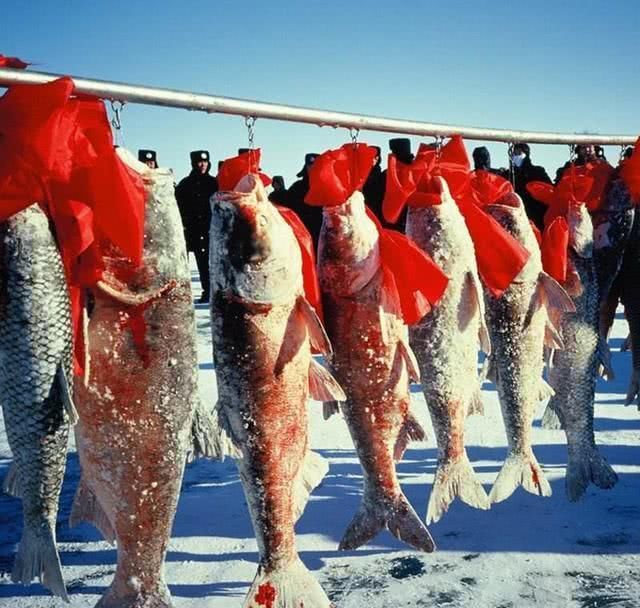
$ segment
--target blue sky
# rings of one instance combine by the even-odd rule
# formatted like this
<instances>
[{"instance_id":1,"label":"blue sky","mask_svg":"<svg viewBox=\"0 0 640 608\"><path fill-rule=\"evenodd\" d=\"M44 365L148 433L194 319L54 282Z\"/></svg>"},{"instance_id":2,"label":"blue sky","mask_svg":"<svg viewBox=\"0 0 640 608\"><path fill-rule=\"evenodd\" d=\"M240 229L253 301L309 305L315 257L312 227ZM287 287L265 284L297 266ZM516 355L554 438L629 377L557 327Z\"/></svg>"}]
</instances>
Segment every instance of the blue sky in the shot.
<instances>
[{"instance_id":1,"label":"blue sky","mask_svg":"<svg viewBox=\"0 0 640 608\"><path fill-rule=\"evenodd\" d=\"M640 5L632 0L613 2L591 0L555 2L408 2L342 2L242 1L176 2L29 0L4 11L0 25L0 52L38 63L33 69L237 97L459 125L553 131L640 134L640 78L636 75L640 50ZM124 143L130 148L157 148L161 164L171 166L180 178L189 171L188 151L199 148L210 149L214 162L235 154L237 148L248 145L243 118L131 105L123 113ZM259 119L255 129L255 144L263 149L263 169L271 174L283 174L290 185L306 151L320 152L348 141L348 131ZM567 146L533 146L533 161L545 165L550 174L569 157ZM506 163L506 144L488 144L495 167ZM359 139L386 148L389 135L363 131ZM608 148L609 160L616 160L620 148ZM480 143L468 142L469 151ZM413 137L414 150L421 139Z\"/></svg>"}]
</instances>

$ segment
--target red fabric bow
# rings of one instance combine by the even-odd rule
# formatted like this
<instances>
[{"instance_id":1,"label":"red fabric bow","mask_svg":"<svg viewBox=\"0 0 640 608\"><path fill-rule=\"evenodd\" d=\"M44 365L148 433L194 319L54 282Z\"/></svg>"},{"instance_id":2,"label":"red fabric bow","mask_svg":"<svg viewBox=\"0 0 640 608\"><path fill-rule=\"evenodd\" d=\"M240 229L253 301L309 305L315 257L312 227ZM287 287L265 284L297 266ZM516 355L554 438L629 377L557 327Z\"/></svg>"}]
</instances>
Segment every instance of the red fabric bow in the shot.
<instances>
[{"instance_id":1,"label":"red fabric bow","mask_svg":"<svg viewBox=\"0 0 640 608\"><path fill-rule=\"evenodd\" d=\"M220 191L233 191L242 178L250 174L257 174L265 187L271 185L271 179L265 174L260 171L261 150L259 148L249 150L237 156L225 160L220 167L217 178Z\"/></svg>"},{"instance_id":2,"label":"red fabric bow","mask_svg":"<svg viewBox=\"0 0 640 608\"><path fill-rule=\"evenodd\" d=\"M514 192L512 184L507 180L496 174L481 170L476 170L471 175L471 186L475 202L481 207L494 204L502 199L509 194Z\"/></svg>"},{"instance_id":3,"label":"red fabric bow","mask_svg":"<svg viewBox=\"0 0 640 608\"><path fill-rule=\"evenodd\" d=\"M300 247L302 259L303 284L306 300L314 307L319 318L323 321L323 314L319 284L316 271L316 262L313 241L309 232L295 212L286 207L276 205L277 209L283 218L292 229Z\"/></svg>"},{"instance_id":4,"label":"red fabric bow","mask_svg":"<svg viewBox=\"0 0 640 608\"><path fill-rule=\"evenodd\" d=\"M543 269L558 282L562 284L566 281L568 264L568 256L569 236L568 225L564 216L557 216L546 226L542 236L542 244L541 248Z\"/></svg>"},{"instance_id":5,"label":"red fabric bow","mask_svg":"<svg viewBox=\"0 0 640 608\"><path fill-rule=\"evenodd\" d=\"M601 196L604 186L601 182L595 185L595 177L586 169L579 167L571 167L565 173L559 183L555 186L542 182L535 181L527 183L527 190L533 197L549 207L544 218L545 226L550 224L558 216L566 217L570 203L585 203L588 199L594 207L599 192Z\"/></svg>"},{"instance_id":6,"label":"red fabric bow","mask_svg":"<svg viewBox=\"0 0 640 608\"><path fill-rule=\"evenodd\" d=\"M629 191L632 199L636 205L640 205L640 136L635 144L633 153L631 158L624 160L621 164L620 175Z\"/></svg>"},{"instance_id":7,"label":"red fabric bow","mask_svg":"<svg viewBox=\"0 0 640 608\"><path fill-rule=\"evenodd\" d=\"M75 83L69 78L62 78L42 85L16 85L11 87L0 100L0 220L5 219L38 200L54 222L71 294L73 322L75 331L75 372L82 373L83 349L81 328L82 288L93 284L100 278L103 266L99 244L103 239L118 247L122 254L138 264L142 257L144 218L144 190L141 180L126 168L115 152L111 132L103 102L87 97L71 99Z\"/></svg>"},{"instance_id":8,"label":"red fabric bow","mask_svg":"<svg viewBox=\"0 0 640 608\"><path fill-rule=\"evenodd\" d=\"M363 144L344 144L341 148L327 151L317 157L313 164L309 169L309 190L305 197L304 202L313 206L334 206L342 204L357 190L361 190L373 166L377 151L374 147Z\"/></svg>"},{"instance_id":9,"label":"red fabric bow","mask_svg":"<svg viewBox=\"0 0 640 608\"><path fill-rule=\"evenodd\" d=\"M24 69L28 67L30 63L25 62L18 58L14 57L8 57L0 54L0 67L7 68Z\"/></svg>"}]
</instances>

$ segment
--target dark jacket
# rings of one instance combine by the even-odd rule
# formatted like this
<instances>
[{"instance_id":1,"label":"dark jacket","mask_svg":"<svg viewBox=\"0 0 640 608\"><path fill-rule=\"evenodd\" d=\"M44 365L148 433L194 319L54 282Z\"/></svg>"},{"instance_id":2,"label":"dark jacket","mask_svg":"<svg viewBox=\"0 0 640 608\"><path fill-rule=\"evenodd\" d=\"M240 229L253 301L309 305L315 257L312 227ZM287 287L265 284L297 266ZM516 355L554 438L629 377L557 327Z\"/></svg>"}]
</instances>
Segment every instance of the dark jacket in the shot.
<instances>
[{"instance_id":1,"label":"dark jacket","mask_svg":"<svg viewBox=\"0 0 640 608\"><path fill-rule=\"evenodd\" d=\"M372 169L362 189L365 201L367 205L382 224L386 226L382 213L382 207L385 191L385 174L378 163Z\"/></svg>"},{"instance_id":2,"label":"dark jacket","mask_svg":"<svg viewBox=\"0 0 640 608\"><path fill-rule=\"evenodd\" d=\"M533 198L527 191L526 186L530 181L539 181L551 184L551 180L546 171L542 166L537 166L533 165L527 156L520 167L513 167L514 187L515 192L522 198L527 215L540 230L544 230L544 218L547 208L547 206Z\"/></svg>"},{"instance_id":3,"label":"dark jacket","mask_svg":"<svg viewBox=\"0 0 640 608\"><path fill-rule=\"evenodd\" d=\"M278 197L278 202L292 209L299 217L312 236L316 253L323 219L322 207L318 206L312 206L305 203L304 199L309 189L309 183L308 176L305 171L302 178L292 184L283 197L281 192Z\"/></svg>"},{"instance_id":4,"label":"dark jacket","mask_svg":"<svg viewBox=\"0 0 640 608\"><path fill-rule=\"evenodd\" d=\"M199 247L205 247L208 236L211 219L210 197L218 190L218 184L216 179L207 173L203 174L193 170L188 176L181 180L176 188L175 193L185 233L185 237L188 251L195 251Z\"/></svg>"},{"instance_id":5,"label":"dark jacket","mask_svg":"<svg viewBox=\"0 0 640 608\"><path fill-rule=\"evenodd\" d=\"M383 227L393 229L399 232L404 233L406 229L406 221L408 210L408 206L405 206L401 213L399 218L396 223L391 223L387 222L382 213L382 203L380 203L380 209L379 214L374 210ZM383 200L386 187L387 169L382 172L383 196Z\"/></svg>"}]
</instances>

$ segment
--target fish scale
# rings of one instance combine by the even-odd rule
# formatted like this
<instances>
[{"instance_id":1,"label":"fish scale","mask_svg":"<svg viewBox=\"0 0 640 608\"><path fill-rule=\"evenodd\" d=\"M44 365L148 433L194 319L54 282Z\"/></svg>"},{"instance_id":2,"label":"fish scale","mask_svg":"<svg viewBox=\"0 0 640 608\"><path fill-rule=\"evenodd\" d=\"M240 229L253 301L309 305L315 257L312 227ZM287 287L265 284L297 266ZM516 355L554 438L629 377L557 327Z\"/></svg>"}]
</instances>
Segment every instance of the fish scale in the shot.
<instances>
[{"instance_id":1,"label":"fish scale","mask_svg":"<svg viewBox=\"0 0 640 608\"><path fill-rule=\"evenodd\" d=\"M36 204L8 219L1 228L3 292L0 320L0 395L8 440L15 460L5 482L5 490L23 499L24 528L12 574L14 582L28 583L36 576L55 594L67 599L55 542L55 528L59 497L65 470L70 417L66 407L71 405L66 401L68 387L62 385L72 374L72 336L70 302L61 259L46 217Z\"/></svg>"}]
</instances>

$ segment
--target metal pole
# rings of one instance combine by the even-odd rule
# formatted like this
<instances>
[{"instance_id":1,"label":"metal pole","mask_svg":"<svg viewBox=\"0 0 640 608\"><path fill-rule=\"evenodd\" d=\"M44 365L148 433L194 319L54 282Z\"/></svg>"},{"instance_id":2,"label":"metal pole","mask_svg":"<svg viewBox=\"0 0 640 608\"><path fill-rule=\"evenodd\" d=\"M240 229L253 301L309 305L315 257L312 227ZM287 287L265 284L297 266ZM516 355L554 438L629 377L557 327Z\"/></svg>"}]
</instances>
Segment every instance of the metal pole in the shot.
<instances>
[{"instance_id":1,"label":"metal pole","mask_svg":"<svg viewBox=\"0 0 640 608\"><path fill-rule=\"evenodd\" d=\"M457 134L471 140L557 144L574 144L585 143L605 145L632 145L638 137L634 135L606 135L559 133L468 127L380 117L277 104L122 83L72 77L76 85L76 92L124 102L180 108L211 113L220 113L288 121L343 128L427 136L449 136ZM5 68L0 68L0 86L9 86L13 84L41 84L60 77L62 75Z\"/></svg>"}]
</instances>

